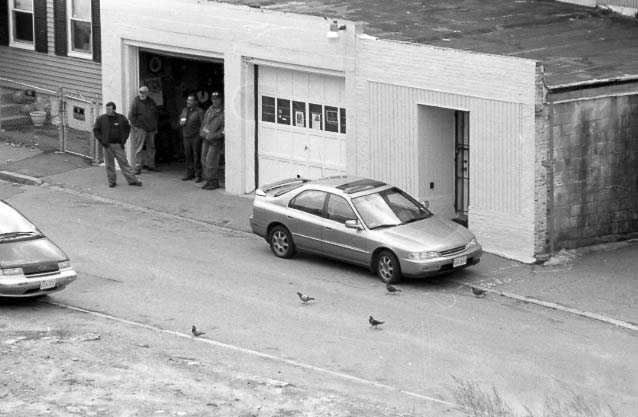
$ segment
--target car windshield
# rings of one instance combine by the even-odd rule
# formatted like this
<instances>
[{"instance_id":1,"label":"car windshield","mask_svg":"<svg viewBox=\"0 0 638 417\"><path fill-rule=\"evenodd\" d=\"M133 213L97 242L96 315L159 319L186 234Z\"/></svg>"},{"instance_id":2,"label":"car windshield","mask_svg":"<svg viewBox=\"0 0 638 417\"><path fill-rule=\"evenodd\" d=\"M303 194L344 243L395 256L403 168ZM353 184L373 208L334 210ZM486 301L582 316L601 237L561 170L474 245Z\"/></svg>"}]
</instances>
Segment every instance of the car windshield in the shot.
<instances>
[{"instance_id":1,"label":"car windshield","mask_svg":"<svg viewBox=\"0 0 638 417\"><path fill-rule=\"evenodd\" d=\"M14 232L0 233L0 242L12 240L22 240L26 239L39 238L43 236L38 232L32 231L27 232Z\"/></svg>"},{"instance_id":2,"label":"car windshield","mask_svg":"<svg viewBox=\"0 0 638 417\"><path fill-rule=\"evenodd\" d=\"M406 193L395 187L378 192L351 199L354 205L367 227L371 229L386 227L391 227L427 218L433 214Z\"/></svg>"}]
</instances>

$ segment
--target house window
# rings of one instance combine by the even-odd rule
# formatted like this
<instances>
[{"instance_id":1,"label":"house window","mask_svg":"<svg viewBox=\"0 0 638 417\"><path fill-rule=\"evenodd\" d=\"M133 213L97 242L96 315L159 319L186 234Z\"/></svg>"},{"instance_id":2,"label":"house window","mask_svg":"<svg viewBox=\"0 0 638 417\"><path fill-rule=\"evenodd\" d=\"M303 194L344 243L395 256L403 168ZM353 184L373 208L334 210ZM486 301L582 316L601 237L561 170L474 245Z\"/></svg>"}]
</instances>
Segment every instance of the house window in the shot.
<instances>
[{"instance_id":1,"label":"house window","mask_svg":"<svg viewBox=\"0 0 638 417\"><path fill-rule=\"evenodd\" d=\"M34 49L34 23L33 0L10 0L10 12L11 36L12 46L25 47L30 49Z\"/></svg>"},{"instance_id":2,"label":"house window","mask_svg":"<svg viewBox=\"0 0 638 417\"><path fill-rule=\"evenodd\" d=\"M69 55L73 55L81 57L91 57L92 49L91 51L92 39L91 0L68 0L68 5L69 17L68 21L69 27Z\"/></svg>"}]
</instances>

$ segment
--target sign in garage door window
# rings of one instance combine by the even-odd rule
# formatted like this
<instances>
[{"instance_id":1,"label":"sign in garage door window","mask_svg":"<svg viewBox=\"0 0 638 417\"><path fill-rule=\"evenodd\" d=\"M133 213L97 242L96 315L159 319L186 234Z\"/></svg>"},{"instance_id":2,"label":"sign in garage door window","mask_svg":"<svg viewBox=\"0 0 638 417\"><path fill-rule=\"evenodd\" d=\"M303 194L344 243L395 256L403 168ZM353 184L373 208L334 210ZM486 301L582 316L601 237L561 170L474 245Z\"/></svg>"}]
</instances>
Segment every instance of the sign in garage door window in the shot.
<instances>
[{"instance_id":1,"label":"sign in garage door window","mask_svg":"<svg viewBox=\"0 0 638 417\"><path fill-rule=\"evenodd\" d=\"M325 130L331 132L339 132L339 121L338 108L330 106L325 106Z\"/></svg>"},{"instance_id":2,"label":"sign in garage door window","mask_svg":"<svg viewBox=\"0 0 638 417\"><path fill-rule=\"evenodd\" d=\"M322 106L317 104L309 104L309 112L310 116L309 127L312 129L322 130Z\"/></svg>"},{"instance_id":3,"label":"sign in garage door window","mask_svg":"<svg viewBox=\"0 0 638 417\"><path fill-rule=\"evenodd\" d=\"M305 122L306 118L306 106L304 102L293 101L293 108L294 126L299 127L304 127L306 126Z\"/></svg>"},{"instance_id":4,"label":"sign in garage door window","mask_svg":"<svg viewBox=\"0 0 638 417\"><path fill-rule=\"evenodd\" d=\"M285 99L281 99L277 98L277 124L283 124L290 125L290 115L291 111L290 104L290 100Z\"/></svg>"}]
</instances>

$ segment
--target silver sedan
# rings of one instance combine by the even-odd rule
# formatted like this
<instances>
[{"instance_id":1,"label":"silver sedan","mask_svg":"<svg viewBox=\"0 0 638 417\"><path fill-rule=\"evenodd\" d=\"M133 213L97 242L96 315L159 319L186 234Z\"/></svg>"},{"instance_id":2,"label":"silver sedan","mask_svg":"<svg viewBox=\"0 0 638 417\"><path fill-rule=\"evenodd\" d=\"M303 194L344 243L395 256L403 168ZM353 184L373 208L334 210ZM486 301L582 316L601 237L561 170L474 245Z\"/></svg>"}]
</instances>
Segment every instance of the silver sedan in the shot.
<instances>
[{"instance_id":1,"label":"silver sedan","mask_svg":"<svg viewBox=\"0 0 638 417\"><path fill-rule=\"evenodd\" d=\"M396 283L403 277L426 277L467 267L479 263L483 248L468 229L452 221L436 216L427 209L425 205L398 188L380 181L352 176L336 176L313 181L298 178L282 181L264 186L256 191L250 223L253 233L265 238L274 254L279 257L286 258L292 257L297 250L337 259L370 268L385 283Z\"/></svg>"}]
</instances>

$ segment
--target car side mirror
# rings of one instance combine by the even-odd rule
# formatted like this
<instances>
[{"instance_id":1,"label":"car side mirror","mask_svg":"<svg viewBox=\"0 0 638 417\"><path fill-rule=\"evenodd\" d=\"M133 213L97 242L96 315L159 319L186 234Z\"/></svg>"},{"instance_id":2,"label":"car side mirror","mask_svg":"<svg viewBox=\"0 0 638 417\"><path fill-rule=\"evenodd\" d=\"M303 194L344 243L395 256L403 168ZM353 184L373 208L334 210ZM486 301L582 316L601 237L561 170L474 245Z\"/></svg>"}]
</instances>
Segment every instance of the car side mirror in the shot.
<instances>
[{"instance_id":1,"label":"car side mirror","mask_svg":"<svg viewBox=\"0 0 638 417\"><path fill-rule=\"evenodd\" d=\"M345 221L345 226L348 228L359 230L363 230L363 228L359 222L358 221L358 220L351 219Z\"/></svg>"},{"instance_id":2,"label":"car side mirror","mask_svg":"<svg viewBox=\"0 0 638 417\"><path fill-rule=\"evenodd\" d=\"M424 208L428 209L429 207L429 201L427 200L423 200L425 201L421 201L420 203Z\"/></svg>"}]
</instances>

